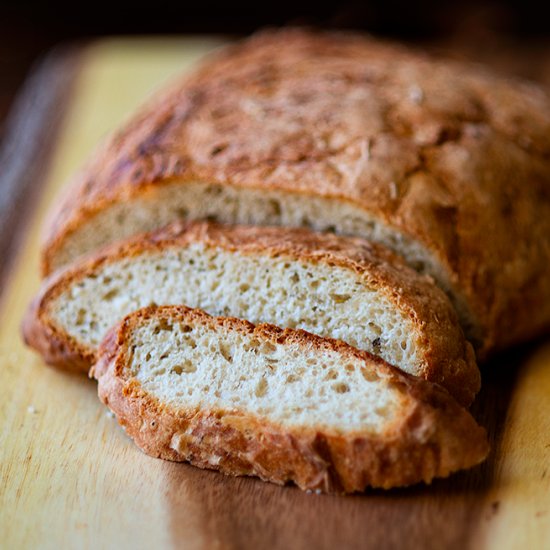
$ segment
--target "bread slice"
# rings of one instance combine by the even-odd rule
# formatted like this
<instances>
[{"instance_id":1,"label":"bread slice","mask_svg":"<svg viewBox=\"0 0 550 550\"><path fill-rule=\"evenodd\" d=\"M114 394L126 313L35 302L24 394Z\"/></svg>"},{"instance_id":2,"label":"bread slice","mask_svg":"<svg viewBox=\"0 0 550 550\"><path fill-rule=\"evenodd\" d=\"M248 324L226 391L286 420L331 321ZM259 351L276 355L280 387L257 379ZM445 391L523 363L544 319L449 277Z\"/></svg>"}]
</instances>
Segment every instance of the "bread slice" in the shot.
<instances>
[{"instance_id":1,"label":"bread slice","mask_svg":"<svg viewBox=\"0 0 550 550\"><path fill-rule=\"evenodd\" d=\"M151 304L196 306L211 314L237 317L253 322L268 322L286 328L301 328L320 335L334 337L381 356L390 363L408 372L442 384L462 403L469 404L480 387L480 378L472 347L465 339L454 311L448 299L429 277L419 275L392 252L363 240L316 233L308 230L176 222L164 230L130 240L82 262L45 282L41 292L32 304L24 324L25 339L45 357L46 361L65 368L88 370L95 357L97 346L109 328L131 311Z\"/></svg>"},{"instance_id":2,"label":"bread slice","mask_svg":"<svg viewBox=\"0 0 550 550\"><path fill-rule=\"evenodd\" d=\"M400 254L417 270L430 274L452 298L467 334L481 354L533 336L550 326L550 170L550 98L535 86L498 77L474 66L433 60L421 54L356 35L288 30L262 33L209 58L200 69L151 101L96 154L74 183L52 218L43 247L43 266L46 274L112 241L161 227L177 218L211 218L228 223L299 226L363 237L384 244Z\"/></svg>"},{"instance_id":3,"label":"bread slice","mask_svg":"<svg viewBox=\"0 0 550 550\"><path fill-rule=\"evenodd\" d=\"M320 338L300 330L283 330L268 324L255 326L242 320L212 317L199 310L175 306L143 309L131 314L110 331L100 348L99 361L91 370L99 383L99 396L142 450L153 456L176 461L188 461L199 467L217 469L230 475L253 475L282 485L290 480L303 489L331 492L355 492L369 486L389 488L445 477L454 471L476 465L485 458L489 450L484 429L440 387L400 372L380 359L335 340Z\"/></svg>"}]
</instances>

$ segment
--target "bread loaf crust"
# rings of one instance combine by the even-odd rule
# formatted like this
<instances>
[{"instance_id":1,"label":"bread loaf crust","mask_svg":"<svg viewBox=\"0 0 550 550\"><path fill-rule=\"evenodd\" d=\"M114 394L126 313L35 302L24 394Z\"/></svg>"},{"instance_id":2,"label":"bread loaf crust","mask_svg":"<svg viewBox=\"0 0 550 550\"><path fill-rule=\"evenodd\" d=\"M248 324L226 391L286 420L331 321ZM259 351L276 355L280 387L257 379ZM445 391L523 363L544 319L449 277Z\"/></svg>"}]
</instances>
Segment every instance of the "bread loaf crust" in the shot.
<instances>
[{"instance_id":1,"label":"bread loaf crust","mask_svg":"<svg viewBox=\"0 0 550 550\"><path fill-rule=\"evenodd\" d=\"M212 57L198 71L152 101L100 151L77 178L70 193L54 215L44 244L43 271L50 272L69 236L110 205L136 197L148 197L165 184L201 181L238 188L276 190L305 197L321 196L352 204L407 238L421 243L442 267L436 277L450 286L455 300L465 308L481 357L487 352L534 336L550 326L550 277L546 274L550 253L550 99L536 86L495 76L477 67L451 62L438 62L408 50L352 34L316 33L293 29L259 34Z\"/></svg>"},{"instance_id":2,"label":"bread loaf crust","mask_svg":"<svg viewBox=\"0 0 550 550\"><path fill-rule=\"evenodd\" d=\"M130 315L110 331L101 345L98 362L91 370L91 376L97 377L99 397L116 415L119 422L140 447L149 455L175 461L187 461L202 468L214 468L231 475L253 475L278 484L293 481L302 489L350 493L372 487L388 488L430 481L436 477L444 477L458 469L470 467L482 461L489 451L484 429L441 388L401 372L377 358L338 341L320 338L300 330L280 329L271 325L253 325L242 320L212 317L199 310L176 306L146 308ZM283 344L295 343L322 351L332 350L341 354L343 363L350 357L361 358L380 377L388 380L402 395L403 412L383 434L341 433L315 427L285 427L239 410L212 410L176 409L160 402L145 391L129 373L127 368L131 351L128 347L132 330L150 317L178 322L206 324L220 331L235 330L258 337L262 341Z\"/></svg>"},{"instance_id":3,"label":"bread loaf crust","mask_svg":"<svg viewBox=\"0 0 550 550\"><path fill-rule=\"evenodd\" d=\"M318 233L303 229L296 229L243 226L227 226L206 222L175 222L162 230L137 236L125 242L108 247L105 251L82 261L45 281L39 294L29 309L23 323L25 341L40 352L48 363L71 370L87 370L93 361L95 350L84 347L73 339L64 337L49 314L50 305L68 288L80 278L100 270L106 264L159 251L165 251L198 243L244 255L261 255L271 257L286 257L290 262L294 261L343 267L352 271L370 288L375 288L409 318L415 330L411 337L416 338L425 358L422 377L444 385L459 402L469 406L480 387L480 376L472 346L466 341L452 306L443 292L435 286L431 277L420 275L406 265L402 259L387 249L361 239Z\"/></svg>"}]
</instances>

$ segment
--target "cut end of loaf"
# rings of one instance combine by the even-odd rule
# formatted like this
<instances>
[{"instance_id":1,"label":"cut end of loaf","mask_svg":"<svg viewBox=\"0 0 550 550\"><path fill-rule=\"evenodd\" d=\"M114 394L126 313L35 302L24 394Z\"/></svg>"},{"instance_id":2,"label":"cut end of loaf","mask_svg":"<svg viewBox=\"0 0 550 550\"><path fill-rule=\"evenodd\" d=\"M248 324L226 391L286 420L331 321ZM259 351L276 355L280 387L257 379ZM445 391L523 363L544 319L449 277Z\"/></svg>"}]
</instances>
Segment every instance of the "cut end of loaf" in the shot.
<instances>
[{"instance_id":1,"label":"cut end of loaf","mask_svg":"<svg viewBox=\"0 0 550 550\"><path fill-rule=\"evenodd\" d=\"M386 488L426 481L478 463L488 454L485 434L466 411L457 405L447 393L428 383L405 375L378 359L333 340L318 338L302 331L284 330L268 325L256 326L235 319L211 317L201 311L180 307L146 308L127 317L103 342L94 374L98 379L100 397L108 404L139 446L152 455L173 460L187 460L201 467L216 468L233 475L255 475L281 484L292 480L304 489L353 493L369 486Z\"/></svg>"}]
</instances>

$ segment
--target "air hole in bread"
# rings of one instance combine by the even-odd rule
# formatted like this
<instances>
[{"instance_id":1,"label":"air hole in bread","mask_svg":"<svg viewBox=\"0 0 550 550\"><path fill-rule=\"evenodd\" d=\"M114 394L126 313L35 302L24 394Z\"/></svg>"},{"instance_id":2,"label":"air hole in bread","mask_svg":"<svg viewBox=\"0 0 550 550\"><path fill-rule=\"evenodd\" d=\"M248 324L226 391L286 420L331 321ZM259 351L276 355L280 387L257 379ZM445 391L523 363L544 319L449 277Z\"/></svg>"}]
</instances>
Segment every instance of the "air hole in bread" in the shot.
<instances>
[{"instance_id":1,"label":"air hole in bread","mask_svg":"<svg viewBox=\"0 0 550 550\"><path fill-rule=\"evenodd\" d=\"M268 387L268 383L266 379L267 378L262 378L258 383L255 390L255 396L258 397L262 397L267 393Z\"/></svg>"},{"instance_id":2,"label":"air hole in bread","mask_svg":"<svg viewBox=\"0 0 550 550\"><path fill-rule=\"evenodd\" d=\"M103 295L103 299L109 301L119 295L119 289L118 289L114 288L116 289L112 289Z\"/></svg>"},{"instance_id":3,"label":"air hole in bread","mask_svg":"<svg viewBox=\"0 0 550 550\"><path fill-rule=\"evenodd\" d=\"M375 372L363 369L362 368L361 373L365 380L369 382L375 382L379 380L379 377Z\"/></svg>"},{"instance_id":4,"label":"air hole in bread","mask_svg":"<svg viewBox=\"0 0 550 550\"><path fill-rule=\"evenodd\" d=\"M334 293L330 295L330 296L333 301L337 303L343 303L348 301L351 297L350 295L344 294L336 294Z\"/></svg>"},{"instance_id":5,"label":"air hole in bread","mask_svg":"<svg viewBox=\"0 0 550 550\"><path fill-rule=\"evenodd\" d=\"M350 391L350 390L349 386L345 383L342 382L335 384L332 386L333 390L337 393L346 393Z\"/></svg>"},{"instance_id":6,"label":"air hole in bread","mask_svg":"<svg viewBox=\"0 0 550 550\"><path fill-rule=\"evenodd\" d=\"M231 352L229 347L223 344L220 344L220 352L223 358L230 364L233 360L233 356Z\"/></svg>"},{"instance_id":7,"label":"air hole in bread","mask_svg":"<svg viewBox=\"0 0 550 550\"><path fill-rule=\"evenodd\" d=\"M269 199L269 204L272 214L278 217L279 216L281 215L281 206L280 202L275 199Z\"/></svg>"}]
</instances>

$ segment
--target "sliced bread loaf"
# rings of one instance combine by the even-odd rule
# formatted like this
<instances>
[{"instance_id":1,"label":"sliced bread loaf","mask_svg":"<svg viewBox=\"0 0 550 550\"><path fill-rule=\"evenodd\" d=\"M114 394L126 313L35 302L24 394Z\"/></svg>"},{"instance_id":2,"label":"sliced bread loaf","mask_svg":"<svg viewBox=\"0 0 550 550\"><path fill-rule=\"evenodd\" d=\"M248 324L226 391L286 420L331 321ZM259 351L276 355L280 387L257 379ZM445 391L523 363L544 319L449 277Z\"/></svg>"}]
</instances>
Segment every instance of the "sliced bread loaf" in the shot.
<instances>
[{"instance_id":1,"label":"sliced bread loaf","mask_svg":"<svg viewBox=\"0 0 550 550\"><path fill-rule=\"evenodd\" d=\"M163 230L116 245L96 256L85 260L45 281L42 291L32 304L24 322L24 338L43 355L47 362L66 368L88 370L96 355L97 346L109 328L130 312L148 305L184 305L201 308L211 314L238 317L255 323L266 322L286 328L300 328L322 336L334 337L378 355L403 370L443 385L463 404L470 404L480 385L480 377L471 345L465 340L456 315L447 297L431 280L408 267L402 259L384 248L359 239L316 233L309 230L177 222Z\"/></svg>"},{"instance_id":2,"label":"sliced bread loaf","mask_svg":"<svg viewBox=\"0 0 550 550\"><path fill-rule=\"evenodd\" d=\"M212 317L199 310L173 306L136 311L111 330L101 345L97 364L90 371L98 380L98 394L140 448L152 456L177 461L188 461L199 467L217 469L230 475L253 475L282 485L290 480L303 489L337 492L361 491L367 486L387 488L425 482L477 464L487 456L488 446L484 429L440 387L403 373L367 353L331 339L323 339L299 330L283 330L271 325L254 325L237 319Z\"/></svg>"},{"instance_id":3,"label":"sliced bread loaf","mask_svg":"<svg viewBox=\"0 0 550 550\"><path fill-rule=\"evenodd\" d=\"M536 86L499 77L475 66L434 60L424 55L353 34L317 33L289 29L257 35L210 58L201 69L154 99L102 148L78 177L52 218L43 249L43 267L47 273L108 243L139 232L154 230L178 218L194 219L212 217L222 222L309 227L367 238L382 243L403 255L411 266L432 276L452 298L467 333L481 353L531 337L550 326L550 97Z\"/></svg>"}]
</instances>

